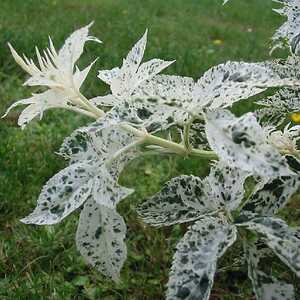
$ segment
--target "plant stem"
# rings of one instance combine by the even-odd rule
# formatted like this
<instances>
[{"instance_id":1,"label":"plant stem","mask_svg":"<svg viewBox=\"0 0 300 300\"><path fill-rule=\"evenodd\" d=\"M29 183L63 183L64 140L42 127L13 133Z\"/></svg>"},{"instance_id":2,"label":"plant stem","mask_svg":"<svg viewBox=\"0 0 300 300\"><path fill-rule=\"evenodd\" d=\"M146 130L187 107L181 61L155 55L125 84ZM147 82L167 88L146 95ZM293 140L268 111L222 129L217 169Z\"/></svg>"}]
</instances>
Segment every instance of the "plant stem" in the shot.
<instances>
[{"instance_id":1,"label":"plant stem","mask_svg":"<svg viewBox=\"0 0 300 300\"><path fill-rule=\"evenodd\" d=\"M188 151L192 150L192 148L190 142L190 134L191 124L193 123L194 119L194 117L190 117L192 118L185 124L184 129L183 138L185 146Z\"/></svg>"},{"instance_id":2,"label":"plant stem","mask_svg":"<svg viewBox=\"0 0 300 300\"><path fill-rule=\"evenodd\" d=\"M144 130L140 130L128 124L120 124L121 128L131 133L140 138L141 138L140 143L160 146L161 147L170 150L170 152L185 156L190 156L188 155L200 157L206 159L218 159L218 157L213 151L209 151L197 149L194 149L190 147L188 148L184 145L177 143L155 136L148 133ZM105 115L105 114L102 110L98 108L93 104L89 102L87 98L86 98L80 93L79 93L80 99L86 108L96 119ZM188 128L186 134L190 131ZM191 124L190 122L189 128Z\"/></svg>"}]
</instances>

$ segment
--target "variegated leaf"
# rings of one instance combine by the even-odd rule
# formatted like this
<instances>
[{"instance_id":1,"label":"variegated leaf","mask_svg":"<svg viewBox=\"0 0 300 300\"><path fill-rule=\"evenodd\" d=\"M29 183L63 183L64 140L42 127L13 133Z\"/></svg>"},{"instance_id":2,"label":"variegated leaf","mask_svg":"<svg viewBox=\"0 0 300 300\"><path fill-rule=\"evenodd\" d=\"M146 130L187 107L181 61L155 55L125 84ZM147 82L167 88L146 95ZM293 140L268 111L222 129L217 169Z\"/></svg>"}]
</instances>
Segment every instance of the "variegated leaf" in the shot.
<instances>
[{"instance_id":1,"label":"variegated leaf","mask_svg":"<svg viewBox=\"0 0 300 300\"><path fill-rule=\"evenodd\" d=\"M113 68L112 70L108 70L100 71L98 77L102 80L110 85L111 91L113 96L118 99L123 100L128 100L134 92L144 81L149 80L175 61L165 61L158 59L154 59L147 62L141 64L146 45L147 39L147 30L142 38L136 43L127 56L124 60L121 68Z\"/></svg>"},{"instance_id":2,"label":"variegated leaf","mask_svg":"<svg viewBox=\"0 0 300 300\"><path fill-rule=\"evenodd\" d=\"M224 208L229 211L233 210L238 207L244 196L244 190L243 185L246 178L249 174L240 170L228 166L221 162L211 168L210 175L203 179L193 176L184 175L177 177L166 183L162 190L144 203L138 208L138 212L145 222L155 226L167 226L178 223L183 223L195 220L205 215L216 213L220 209Z\"/></svg>"},{"instance_id":3,"label":"variegated leaf","mask_svg":"<svg viewBox=\"0 0 300 300\"><path fill-rule=\"evenodd\" d=\"M94 37L89 35L89 30L93 23L88 25L77 30L70 35L66 40L64 44L58 53L58 59L57 57L58 66L65 70L65 71L69 70L73 71L75 64L83 53L85 43L88 41L95 41L101 44L101 41Z\"/></svg>"},{"instance_id":4,"label":"variegated leaf","mask_svg":"<svg viewBox=\"0 0 300 300\"><path fill-rule=\"evenodd\" d=\"M264 131L261 127L252 113L248 113L239 118L237 118L227 110L221 110L206 113L206 124L205 128L208 140L211 147L218 155L220 159L225 161L230 165L234 166L250 173L264 177L271 177L288 176L294 173L288 167L285 158L281 156L278 150L274 147L267 143L266 135Z\"/></svg>"},{"instance_id":5,"label":"variegated leaf","mask_svg":"<svg viewBox=\"0 0 300 300\"><path fill-rule=\"evenodd\" d=\"M197 299L208 300L213 284L217 261L225 252L236 240L236 230L235 226L231 225L224 221L218 218L205 217L192 225L184 236L179 242L177 246L177 250L174 256L168 284L167 300L188 300Z\"/></svg>"},{"instance_id":6,"label":"variegated leaf","mask_svg":"<svg viewBox=\"0 0 300 300\"><path fill-rule=\"evenodd\" d=\"M188 104L192 99L194 87L195 84L193 78L189 77L178 76L168 75L158 75L149 80L146 81L137 88L131 98L138 99L147 100L151 99L153 103L159 104L162 103L180 108L182 108Z\"/></svg>"},{"instance_id":7,"label":"variegated leaf","mask_svg":"<svg viewBox=\"0 0 300 300\"><path fill-rule=\"evenodd\" d=\"M262 216L272 216L277 213L279 209L283 208L287 203L291 196L296 193L299 187L300 183L300 178L297 176L293 176L289 177L285 177L277 178L271 180L267 183L259 190L254 193L243 209L251 212L256 213Z\"/></svg>"},{"instance_id":8,"label":"variegated leaf","mask_svg":"<svg viewBox=\"0 0 300 300\"><path fill-rule=\"evenodd\" d=\"M49 180L43 188L37 202L37 206L33 212L28 216L20 220L26 224L49 225L58 223L67 216L84 203L92 191L93 183L91 179L94 174L93 166L91 164L83 163L76 163L64 169Z\"/></svg>"},{"instance_id":9,"label":"variegated leaf","mask_svg":"<svg viewBox=\"0 0 300 300\"><path fill-rule=\"evenodd\" d=\"M218 209L218 205L215 199L209 198L206 192L207 187L199 177L183 175L173 179L164 185L161 191L149 199L138 208L138 212L145 222L150 224L153 226L167 226L178 223L185 223L197 219L206 214L214 212Z\"/></svg>"},{"instance_id":10,"label":"variegated leaf","mask_svg":"<svg viewBox=\"0 0 300 300\"><path fill-rule=\"evenodd\" d=\"M282 124L290 113L299 111L300 107L300 103L299 92L298 90L284 89L279 91L272 96L262 100L258 101L257 104L265 106L255 112L258 117L258 119L267 124L273 124L277 126Z\"/></svg>"},{"instance_id":11,"label":"variegated leaf","mask_svg":"<svg viewBox=\"0 0 300 300\"><path fill-rule=\"evenodd\" d=\"M266 244L270 247L273 251L289 268L299 276L300 276L300 233L299 229L295 228L289 228L287 224L283 220L275 218L267 217L263 217L259 218L256 218L246 223L240 225L245 226L250 230L254 231L261 235Z\"/></svg>"},{"instance_id":12,"label":"variegated leaf","mask_svg":"<svg viewBox=\"0 0 300 300\"><path fill-rule=\"evenodd\" d=\"M28 105L21 113L18 119L18 124L22 129L31 121L36 117L40 116L40 120L41 119L45 110L53 108L69 108L67 96L63 93L59 91L55 90L49 90L42 93L37 94L33 94L30 98L20 100L11 105L6 112L2 117L4 118L10 111L12 109L20 105Z\"/></svg>"},{"instance_id":13,"label":"variegated leaf","mask_svg":"<svg viewBox=\"0 0 300 300\"><path fill-rule=\"evenodd\" d=\"M249 173L226 164L222 160L212 167L209 176L204 179L207 187L206 190L208 195L208 199L213 199L217 203L219 207L224 207L227 211L231 211L237 208L243 199L244 195L244 183L246 179L250 174Z\"/></svg>"},{"instance_id":14,"label":"variegated leaf","mask_svg":"<svg viewBox=\"0 0 300 300\"><path fill-rule=\"evenodd\" d=\"M116 210L97 204L91 197L86 203L81 213L78 227L76 235L76 245L81 254L87 262L96 267L101 273L115 281L119 281L120 271L127 256L127 249L124 241L126 234L126 226L122 217L118 214Z\"/></svg>"},{"instance_id":15,"label":"variegated leaf","mask_svg":"<svg viewBox=\"0 0 300 300\"><path fill-rule=\"evenodd\" d=\"M74 134L64 143L63 152L70 155L71 161L70 166L60 172L52 178L49 181L45 186L38 200L38 205L32 214L21 220L26 223L43 224L52 224L57 223L85 202L88 197L92 194L96 202L111 208L115 208L119 201L131 194L133 190L119 185L118 180L119 176L126 164L136 156L138 152L134 146L123 152L122 151L130 142L134 142L133 136L124 132L117 126L110 126L102 129L102 131L91 133L84 132L84 136Z\"/></svg>"},{"instance_id":16,"label":"variegated leaf","mask_svg":"<svg viewBox=\"0 0 300 300\"><path fill-rule=\"evenodd\" d=\"M279 9L274 9L274 11L287 18L286 22L278 28L272 38L275 44L273 50L277 48L283 48L287 41L289 46L292 53L298 53L299 49L300 33L300 14L299 10L300 2L299 0L273 0L276 2L280 3L284 6Z\"/></svg>"},{"instance_id":17,"label":"variegated leaf","mask_svg":"<svg viewBox=\"0 0 300 300\"><path fill-rule=\"evenodd\" d=\"M119 125L138 119L138 117L135 110L128 106L120 105L112 109L103 117L85 127L80 128L76 130L68 137L64 141L58 153L65 158L70 159L70 163L79 161L92 159L97 155L97 159L104 160L110 155L135 141L134 135L123 130Z\"/></svg>"},{"instance_id":18,"label":"variegated leaf","mask_svg":"<svg viewBox=\"0 0 300 300\"><path fill-rule=\"evenodd\" d=\"M244 246L246 256L248 263L248 275L252 282L254 292L257 300L294 300L295 298L294 288L292 284L286 284L288 283L278 281L274 278L265 274L259 267L260 257L260 251L257 246L254 242L247 242Z\"/></svg>"},{"instance_id":19,"label":"variegated leaf","mask_svg":"<svg viewBox=\"0 0 300 300\"><path fill-rule=\"evenodd\" d=\"M270 87L282 86L293 83L293 78L281 78L268 64L262 63L230 62L230 61L224 64L221 64L210 69L196 82L193 94L193 99L189 109L192 112L198 111L206 107L210 109L225 108L242 99L246 99L257 94L262 92Z\"/></svg>"}]
</instances>

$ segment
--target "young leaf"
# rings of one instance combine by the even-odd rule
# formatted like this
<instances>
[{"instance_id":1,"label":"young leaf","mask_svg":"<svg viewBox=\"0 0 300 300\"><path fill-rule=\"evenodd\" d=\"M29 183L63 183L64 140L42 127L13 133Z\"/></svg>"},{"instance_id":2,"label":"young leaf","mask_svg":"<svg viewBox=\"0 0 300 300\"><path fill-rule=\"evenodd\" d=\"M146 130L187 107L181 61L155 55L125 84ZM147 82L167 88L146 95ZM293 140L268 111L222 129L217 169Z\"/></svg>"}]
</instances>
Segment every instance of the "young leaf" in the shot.
<instances>
[{"instance_id":1,"label":"young leaf","mask_svg":"<svg viewBox=\"0 0 300 300\"><path fill-rule=\"evenodd\" d=\"M6 112L2 117L3 119L10 111L10 110L20 105L28 105L21 113L18 119L18 124L22 129L31 121L36 117L42 118L44 111L48 109L61 107L62 108L67 108L71 107L68 102L68 98L65 94L58 90L49 90L42 93L33 94L30 98L20 100L14 103L8 108Z\"/></svg>"},{"instance_id":2,"label":"young leaf","mask_svg":"<svg viewBox=\"0 0 300 300\"><path fill-rule=\"evenodd\" d=\"M31 76L25 83L25 85L34 86L46 86L51 89L41 94L35 94L30 98L19 101L10 106L5 115L13 108L19 105L30 104L22 113L19 118L18 124L23 127L35 117L38 116L42 117L44 111L50 108L64 108L84 112L78 102L78 92L88 73L95 61L81 72L75 65L82 53L85 42L91 40L101 42L95 38L88 35L90 24L74 32L66 41L64 45L57 54L51 39L49 39L49 48L44 51L44 58L36 47L36 52L39 64L38 66L31 60L27 59L24 55L24 59L20 57L10 44L9 45L12 54L16 62Z\"/></svg>"},{"instance_id":3,"label":"young leaf","mask_svg":"<svg viewBox=\"0 0 300 300\"><path fill-rule=\"evenodd\" d=\"M283 220L275 218L267 217L263 217L259 218L256 218L246 223L240 225L245 226L250 230L254 231L261 235L262 235L264 241L283 262L294 272L300 277L300 232L298 229L290 228L288 226Z\"/></svg>"},{"instance_id":4,"label":"young leaf","mask_svg":"<svg viewBox=\"0 0 300 300\"><path fill-rule=\"evenodd\" d=\"M219 155L220 159L226 161L227 164L234 166L250 173L264 177L273 177L288 176L294 173L288 167L285 158L281 156L278 150L267 142L266 134L257 121L252 113L248 113L239 118L237 118L227 110L220 110L219 111L209 112L206 113L206 124L205 128L209 144L214 151Z\"/></svg>"},{"instance_id":5,"label":"young leaf","mask_svg":"<svg viewBox=\"0 0 300 300\"><path fill-rule=\"evenodd\" d=\"M116 210L96 203L92 197L86 202L81 213L76 236L76 244L78 249L88 263L89 263L96 267L101 273L115 281L119 281L120 271L127 256L127 249L124 241L126 234L126 226L122 217L118 214Z\"/></svg>"},{"instance_id":6,"label":"young leaf","mask_svg":"<svg viewBox=\"0 0 300 300\"><path fill-rule=\"evenodd\" d=\"M177 250L174 256L168 284L167 299L170 300L186 300L199 299L208 300L213 283L217 263L217 259L221 257L225 252L236 240L236 230L235 226L229 224L225 221L218 218L205 217L192 225L184 236L179 242L177 246Z\"/></svg>"},{"instance_id":7,"label":"young leaf","mask_svg":"<svg viewBox=\"0 0 300 300\"><path fill-rule=\"evenodd\" d=\"M121 68L114 68L111 70L107 70L99 71L98 77L102 80L110 85L111 91L113 96L118 99L123 100L127 100L134 92L136 88L145 81L150 79L174 62L175 61L165 61L158 59L153 59L145 63L141 63L144 53L146 45L147 37L147 30L142 38L137 42L124 60Z\"/></svg>"}]
</instances>

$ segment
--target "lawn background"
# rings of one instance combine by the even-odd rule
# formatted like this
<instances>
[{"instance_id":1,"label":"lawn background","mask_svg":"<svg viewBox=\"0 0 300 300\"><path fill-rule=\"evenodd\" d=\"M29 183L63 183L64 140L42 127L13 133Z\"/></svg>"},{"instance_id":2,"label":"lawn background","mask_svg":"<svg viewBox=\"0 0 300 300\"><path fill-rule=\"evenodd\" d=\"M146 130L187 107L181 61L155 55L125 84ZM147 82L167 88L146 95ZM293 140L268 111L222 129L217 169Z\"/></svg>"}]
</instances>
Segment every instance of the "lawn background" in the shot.
<instances>
[{"instance_id":1,"label":"lawn background","mask_svg":"<svg viewBox=\"0 0 300 300\"><path fill-rule=\"evenodd\" d=\"M19 219L30 213L33 208L42 186L49 178L67 164L55 154L64 138L76 128L89 122L89 118L58 110L47 111L42 121L34 121L22 131L16 124L18 115L18 109L0 123L0 299L156 299L163 299L174 246L184 231L183 227L176 226L164 229L151 229L138 220L134 211L135 205L159 189L169 178L183 173L204 176L208 170L207 162L169 157L164 158L154 157L134 161L121 179L123 183L136 189L136 193L120 204L119 211L125 218L128 226L127 244L128 248L128 259L122 271L122 283L117 285L105 279L92 268L86 265L76 249L74 241L78 211L57 226L41 227L20 224ZM220 0L50 0L0 0L0 113L3 114L8 105L17 100L27 97L37 89L23 88L22 84L26 77L24 73L14 62L6 45L9 40L19 52L23 52L29 57L33 56L35 44L40 48L46 47L50 34L57 49L72 31L95 20L91 33L104 41L103 45L89 43L79 65L84 67L95 58L99 58L82 90L87 97L102 95L108 91L107 87L96 78L96 71L120 65L122 59L147 28L149 29L148 45L145 56L145 60L155 57L168 60L176 59L176 63L164 73L198 77L209 67L228 60L258 61L269 58L270 36L283 20L273 12L271 0L233 0L223 8ZM211 299L250 299L252 294L245 267L235 260L240 250L238 246L221 261ZM300 215L298 201L294 201L283 214L291 224L297 224ZM277 272L299 286L296 278L286 269L278 268ZM234 109L238 113L251 109L253 104L244 102ZM276 272L277 260L271 260L272 265Z\"/></svg>"}]
</instances>

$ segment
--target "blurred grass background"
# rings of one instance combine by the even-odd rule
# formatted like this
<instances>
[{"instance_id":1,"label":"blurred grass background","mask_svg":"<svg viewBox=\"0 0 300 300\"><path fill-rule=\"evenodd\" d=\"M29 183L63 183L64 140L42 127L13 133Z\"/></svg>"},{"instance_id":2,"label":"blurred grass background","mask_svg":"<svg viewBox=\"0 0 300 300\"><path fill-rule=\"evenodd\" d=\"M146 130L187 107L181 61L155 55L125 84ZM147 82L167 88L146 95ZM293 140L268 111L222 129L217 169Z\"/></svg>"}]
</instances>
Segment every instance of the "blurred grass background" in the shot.
<instances>
[{"instance_id":1,"label":"blurred grass background","mask_svg":"<svg viewBox=\"0 0 300 300\"><path fill-rule=\"evenodd\" d=\"M90 119L68 112L54 110L46 112L43 121L33 121L23 132L16 124L18 114L16 110L0 123L0 299L99 299L104 300L127 299L163 299L174 246L179 237L183 235L184 228L175 226L171 228L156 230L149 228L137 219L134 208L142 199L158 190L167 179L182 173L204 176L208 169L207 162L186 159L153 157L133 162L122 179L123 183L136 189L136 193L121 204L119 210L126 220L128 227L127 243L129 256L122 272L122 283L116 285L106 279L84 263L76 249L74 241L78 212L60 224L52 227L25 226L18 220L29 213L34 207L41 188L46 181L64 166L65 162L55 155L64 137L80 126L88 123ZM87 97L104 94L108 91L106 86L95 77L98 69L111 68L121 64L122 58L148 27L149 37L145 60L154 57L178 61L165 72L198 78L209 67L228 60L238 60L255 61L269 58L269 43L271 35L283 20L272 12L272 0L233 0L223 8L219 0L27 0L0 0L0 111L2 115L10 103L29 96L34 90L22 86L26 74L14 63L6 45L9 40L19 52L23 52L29 57L33 55L35 44L40 48L46 47L49 34L58 48L72 31L95 20L91 33L104 41L103 45L89 43L79 65L85 66L96 57L100 57L82 90ZM229 252L221 262L211 299L253 299L246 268L233 258L238 257L241 249L237 248ZM293 224L300 220L299 204L293 202L283 215ZM274 270L294 283L300 285L296 278L288 270L280 268L276 271L277 261L271 260ZM252 104L243 103L236 108L237 113L250 109Z\"/></svg>"}]
</instances>

